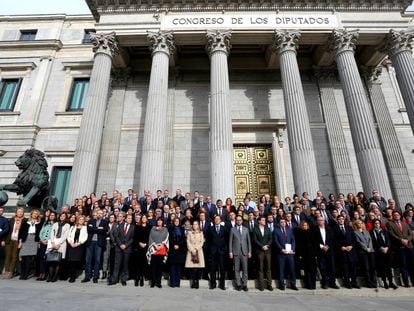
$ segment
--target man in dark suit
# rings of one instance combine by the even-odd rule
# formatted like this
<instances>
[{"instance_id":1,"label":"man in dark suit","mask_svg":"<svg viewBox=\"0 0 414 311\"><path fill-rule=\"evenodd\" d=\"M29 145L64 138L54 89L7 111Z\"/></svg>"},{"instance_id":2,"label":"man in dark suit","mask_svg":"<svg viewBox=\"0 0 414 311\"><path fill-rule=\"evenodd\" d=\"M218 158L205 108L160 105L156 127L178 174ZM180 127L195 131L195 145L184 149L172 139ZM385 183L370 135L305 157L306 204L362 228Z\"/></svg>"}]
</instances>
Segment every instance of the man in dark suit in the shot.
<instances>
[{"instance_id":1,"label":"man in dark suit","mask_svg":"<svg viewBox=\"0 0 414 311\"><path fill-rule=\"evenodd\" d=\"M212 212L214 208L215 210L216 205L212 202L212 198L211 195L207 195L206 200L201 207L204 207L209 214L210 215L212 216L213 214Z\"/></svg>"},{"instance_id":2,"label":"man in dark suit","mask_svg":"<svg viewBox=\"0 0 414 311\"><path fill-rule=\"evenodd\" d=\"M344 284L346 288L359 288L356 278L356 265L358 257L356 251L356 238L355 234L351 228L343 222L345 221L344 217L340 215L337 219L339 224L333 228L334 235L335 241L335 246L339 267L341 267Z\"/></svg>"},{"instance_id":3,"label":"man in dark suit","mask_svg":"<svg viewBox=\"0 0 414 311\"><path fill-rule=\"evenodd\" d=\"M220 216L222 222L223 222L227 221L228 217L228 213L226 209L222 205L222 199L221 201L220 199L216 201L216 205L213 204L210 210L210 219L214 219L216 214L217 215Z\"/></svg>"},{"instance_id":4,"label":"man in dark suit","mask_svg":"<svg viewBox=\"0 0 414 311\"><path fill-rule=\"evenodd\" d=\"M253 243L255 246L257 258L258 266L258 289L263 292L264 288L264 274L266 274L266 288L271 291L273 291L272 283L271 268L271 252L272 238L272 234L270 230L266 225L266 217L260 215L258 219L258 224L254 228L252 233L253 239Z\"/></svg>"},{"instance_id":5,"label":"man in dark suit","mask_svg":"<svg viewBox=\"0 0 414 311\"><path fill-rule=\"evenodd\" d=\"M294 261L295 243L295 239L292 231L286 225L286 219L281 219L278 226L274 229L274 240L276 244L276 249L279 267L279 290L285 290L285 266L287 266L289 273L291 288L293 290L299 290L296 286L296 278Z\"/></svg>"},{"instance_id":6,"label":"man in dark suit","mask_svg":"<svg viewBox=\"0 0 414 311\"><path fill-rule=\"evenodd\" d=\"M88 233L88 237L86 251L85 278L81 281L84 283L89 282L92 277L92 267L93 269L93 282L97 283L99 276L99 272L102 252L104 251L106 244L106 237L108 230L108 224L107 220L103 219L103 211L99 209L96 213L96 218L88 221L87 229Z\"/></svg>"},{"instance_id":7,"label":"man in dark suit","mask_svg":"<svg viewBox=\"0 0 414 311\"><path fill-rule=\"evenodd\" d=\"M168 190L164 190L164 192L163 201L164 205L169 205L169 204L172 200L173 199L169 197L169 192Z\"/></svg>"},{"instance_id":8,"label":"man in dark suit","mask_svg":"<svg viewBox=\"0 0 414 311\"><path fill-rule=\"evenodd\" d=\"M220 289L225 290L225 262L227 253L228 239L228 235L225 226L221 225L221 219L219 215L214 216L214 226L209 226L207 232L206 230L208 252L210 255L211 268L210 273L210 289L214 289L217 285L216 280L217 272L219 272L219 285Z\"/></svg>"},{"instance_id":9,"label":"man in dark suit","mask_svg":"<svg viewBox=\"0 0 414 311\"><path fill-rule=\"evenodd\" d=\"M234 265L236 286L236 290L240 291L242 288L244 291L248 291L247 285L248 277L248 260L251 256L251 244L250 235L247 228L242 226L243 220L242 216L238 215L236 218L236 226L232 228L230 232L229 243L229 255L230 259L234 259ZM242 272L242 279L240 276L240 272Z\"/></svg>"},{"instance_id":10,"label":"man in dark suit","mask_svg":"<svg viewBox=\"0 0 414 311\"><path fill-rule=\"evenodd\" d=\"M114 272L111 278L108 282L108 285L112 285L116 284L118 279L121 267L122 265L121 278L122 286L126 286L126 282L128 278L129 258L132 251L132 247L134 234L134 230L135 226L132 225L132 215L127 215L124 222L115 229L113 235L115 242L115 259Z\"/></svg>"},{"instance_id":11,"label":"man in dark suit","mask_svg":"<svg viewBox=\"0 0 414 311\"><path fill-rule=\"evenodd\" d=\"M178 205L176 206L180 206L182 201L186 200L185 199L183 195L182 196L182 192L181 189L176 189L176 196L174 196L172 200Z\"/></svg>"},{"instance_id":12,"label":"man in dark suit","mask_svg":"<svg viewBox=\"0 0 414 311\"><path fill-rule=\"evenodd\" d=\"M323 217L318 217L317 222L318 226L314 229L315 239L315 249L317 249L317 256L318 264L321 275L321 285L323 289L327 289L329 285L333 289L340 289L336 284L335 272L334 249L334 236L332 231L330 227L325 225L325 221Z\"/></svg>"},{"instance_id":13,"label":"man in dark suit","mask_svg":"<svg viewBox=\"0 0 414 311\"><path fill-rule=\"evenodd\" d=\"M413 269L414 259L413 246L412 242L413 238L412 233L407 223L401 221L401 214L397 211L393 211L392 215L394 220L386 223L386 227L389 233L391 245L391 247L394 251L398 259L400 269L403 283L405 287L410 287L408 280L409 276L413 285L414 283L414 273Z\"/></svg>"},{"instance_id":14,"label":"man in dark suit","mask_svg":"<svg viewBox=\"0 0 414 311\"><path fill-rule=\"evenodd\" d=\"M293 209L292 219L292 223L295 223L298 228L300 226L300 221L306 220L306 218L305 214L301 211L301 207L297 206L296 205Z\"/></svg>"}]
</instances>

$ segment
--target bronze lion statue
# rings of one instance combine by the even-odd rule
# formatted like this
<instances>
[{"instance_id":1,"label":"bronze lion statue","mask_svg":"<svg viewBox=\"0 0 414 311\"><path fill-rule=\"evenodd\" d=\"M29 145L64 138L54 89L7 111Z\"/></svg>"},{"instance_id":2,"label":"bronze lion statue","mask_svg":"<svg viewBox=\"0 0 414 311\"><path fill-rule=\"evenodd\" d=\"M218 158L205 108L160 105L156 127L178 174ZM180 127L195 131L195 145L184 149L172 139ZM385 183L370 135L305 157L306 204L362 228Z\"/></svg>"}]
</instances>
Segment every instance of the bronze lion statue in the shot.
<instances>
[{"instance_id":1,"label":"bronze lion statue","mask_svg":"<svg viewBox=\"0 0 414 311\"><path fill-rule=\"evenodd\" d=\"M21 171L15 180L13 184L0 185L0 190L4 190L14 192L19 195L24 195L17 203L17 206L27 206L39 208L46 207L43 203L49 195L49 174L47 170L48 165L43 152L33 148L25 151L15 162L15 164Z\"/></svg>"}]
</instances>

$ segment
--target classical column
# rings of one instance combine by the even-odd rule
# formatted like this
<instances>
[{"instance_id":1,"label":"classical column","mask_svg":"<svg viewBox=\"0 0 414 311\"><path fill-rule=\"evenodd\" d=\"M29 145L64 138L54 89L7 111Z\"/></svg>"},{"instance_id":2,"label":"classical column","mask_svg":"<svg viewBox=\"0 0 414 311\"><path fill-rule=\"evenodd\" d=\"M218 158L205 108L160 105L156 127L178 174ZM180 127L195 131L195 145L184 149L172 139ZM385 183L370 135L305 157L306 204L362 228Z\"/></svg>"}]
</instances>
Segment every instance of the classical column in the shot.
<instances>
[{"instance_id":1,"label":"classical column","mask_svg":"<svg viewBox=\"0 0 414 311\"><path fill-rule=\"evenodd\" d=\"M228 65L227 60L231 47L230 43L231 35L230 31L207 31L206 37L207 41L206 48L209 54L211 63L211 95L210 118L210 150L211 172L211 188L213 200L221 199L224 201L228 196L234 200L233 152L231 106L228 99L229 95L229 86Z\"/></svg>"},{"instance_id":2,"label":"classical column","mask_svg":"<svg viewBox=\"0 0 414 311\"><path fill-rule=\"evenodd\" d=\"M298 32L276 31L273 47L279 54L280 66L284 99L288 135L293 175L295 192L301 195L304 191L309 192L313 197L319 189L319 184L314 150L306 104L296 55L297 45L300 35Z\"/></svg>"},{"instance_id":3,"label":"classical column","mask_svg":"<svg viewBox=\"0 0 414 311\"><path fill-rule=\"evenodd\" d=\"M365 79L373 109L374 115L376 119L380 138L382 144L387 166L392 189L396 200L402 208L407 203L412 201L414 197L414 193L407 168L395 128L390 114L387 105L384 95L382 91L381 84L379 77L382 71L382 66L376 67L361 67L362 74Z\"/></svg>"},{"instance_id":4,"label":"classical column","mask_svg":"<svg viewBox=\"0 0 414 311\"><path fill-rule=\"evenodd\" d=\"M334 30L329 41L329 47L334 53L341 82L350 125L355 150L363 187L365 192L369 194L374 190L378 191L386 198L392 197L385 164L369 106L368 99L358 69L354 56L355 42L358 37L358 33L354 31L338 31Z\"/></svg>"},{"instance_id":5,"label":"classical column","mask_svg":"<svg viewBox=\"0 0 414 311\"><path fill-rule=\"evenodd\" d=\"M83 113L76 145L75 154L68 197L69 203L72 203L74 199L95 191L98 164L100 154L101 144L110 84L110 77L112 62L112 58L118 54L118 46L114 31L106 34L95 34L91 33L91 37L95 54L93 66L89 84L89 88Z\"/></svg>"},{"instance_id":6,"label":"classical column","mask_svg":"<svg viewBox=\"0 0 414 311\"><path fill-rule=\"evenodd\" d=\"M163 189L164 177L164 168L166 133L167 113L169 70L169 57L174 53L175 49L173 34L169 32L160 31L156 33L151 33L147 36L151 44L150 48L152 52L152 62L147 102L142 150L139 193L143 193L144 189L149 189L152 193L159 189Z\"/></svg>"},{"instance_id":7,"label":"classical column","mask_svg":"<svg viewBox=\"0 0 414 311\"><path fill-rule=\"evenodd\" d=\"M289 195L287 188L287 181L285 159L284 152L283 129L279 128L277 132L273 134L272 149L273 155L273 159L275 174L276 194L282 199Z\"/></svg>"},{"instance_id":8,"label":"classical column","mask_svg":"<svg viewBox=\"0 0 414 311\"><path fill-rule=\"evenodd\" d=\"M331 67L314 67L314 73L318 80L320 99L324 116L330 149L337 192L346 193L352 192L355 193L356 189L355 182L348 150L342 125L334 93L335 68Z\"/></svg>"},{"instance_id":9,"label":"classical column","mask_svg":"<svg viewBox=\"0 0 414 311\"><path fill-rule=\"evenodd\" d=\"M413 133L414 131L414 61L412 53L412 47L414 36L414 32L398 31L391 30L386 40L385 49L387 51L395 69L397 79L402 95L406 107Z\"/></svg>"},{"instance_id":10,"label":"classical column","mask_svg":"<svg viewBox=\"0 0 414 311\"><path fill-rule=\"evenodd\" d=\"M131 68L125 69L121 68L112 70L111 83L111 93L108 102L108 111L103 136L99 165L96 192L100 194L104 191L110 192L114 190L116 186L117 171L119 162L119 155L121 136L121 130L124 107L124 103L127 85L131 72Z\"/></svg>"}]
</instances>

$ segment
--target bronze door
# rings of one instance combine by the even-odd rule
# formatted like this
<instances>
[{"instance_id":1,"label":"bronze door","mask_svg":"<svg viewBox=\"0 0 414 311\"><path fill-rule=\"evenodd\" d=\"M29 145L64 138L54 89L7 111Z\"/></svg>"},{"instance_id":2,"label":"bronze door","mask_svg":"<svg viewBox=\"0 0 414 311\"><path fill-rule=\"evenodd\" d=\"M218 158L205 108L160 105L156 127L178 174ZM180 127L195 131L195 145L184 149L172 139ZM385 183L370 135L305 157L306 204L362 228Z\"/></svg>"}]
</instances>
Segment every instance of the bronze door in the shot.
<instances>
[{"instance_id":1,"label":"bronze door","mask_svg":"<svg viewBox=\"0 0 414 311\"><path fill-rule=\"evenodd\" d=\"M248 146L244 145L234 145L234 165L235 199L236 208L240 202L243 202L245 195L248 192L252 193L253 200L258 203L261 196L265 194L275 195L275 182L273 162L273 156L271 146L264 146L252 145Z\"/></svg>"}]
</instances>

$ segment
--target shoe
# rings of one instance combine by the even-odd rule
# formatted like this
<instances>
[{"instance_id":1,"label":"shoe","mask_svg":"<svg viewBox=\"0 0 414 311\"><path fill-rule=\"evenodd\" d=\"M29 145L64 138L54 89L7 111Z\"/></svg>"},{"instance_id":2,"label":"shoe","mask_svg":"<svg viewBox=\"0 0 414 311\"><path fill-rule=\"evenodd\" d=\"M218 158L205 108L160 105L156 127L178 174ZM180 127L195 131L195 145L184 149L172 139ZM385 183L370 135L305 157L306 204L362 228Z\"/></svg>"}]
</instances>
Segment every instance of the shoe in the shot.
<instances>
[{"instance_id":1,"label":"shoe","mask_svg":"<svg viewBox=\"0 0 414 311\"><path fill-rule=\"evenodd\" d=\"M138 287L139 281L136 279L135 278L134 285L136 287Z\"/></svg>"},{"instance_id":2,"label":"shoe","mask_svg":"<svg viewBox=\"0 0 414 311\"><path fill-rule=\"evenodd\" d=\"M90 278L85 278L80 282L82 283L86 283L90 281Z\"/></svg>"},{"instance_id":3,"label":"shoe","mask_svg":"<svg viewBox=\"0 0 414 311\"><path fill-rule=\"evenodd\" d=\"M211 290L215 289L217 287L214 285L210 285L209 288Z\"/></svg>"},{"instance_id":4,"label":"shoe","mask_svg":"<svg viewBox=\"0 0 414 311\"><path fill-rule=\"evenodd\" d=\"M285 286L279 286L279 288L278 286L279 290L284 291L285 290Z\"/></svg>"},{"instance_id":5,"label":"shoe","mask_svg":"<svg viewBox=\"0 0 414 311\"><path fill-rule=\"evenodd\" d=\"M243 291L247 292L248 290L247 286L243 286Z\"/></svg>"},{"instance_id":6,"label":"shoe","mask_svg":"<svg viewBox=\"0 0 414 311\"><path fill-rule=\"evenodd\" d=\"M311 285L309 289L311 290L315 290L316 289L316 285Z\"/></svg>"},{"instance_id":7,"label":"shoe","mask_svg":"<svg viewBox=\"0 0 414 311\"><path fill-rule=\"evenodd\" d=\"M392 282L390 282L389 285L389 287L395 290L399 287Z\"/></svg>"},{"instance_id":8,"label":"shoe","mask_svg":"<svg viewBox=\"0 0 414 311\"><path fill-rule=\"evenodd\" d=\"M264 288L263 287L259 287L258 290L260 291L264 291Z\"/></svg>"},{"instance_id":9,"label":"shoe","mask_svg":"<svg viewBox=\"0 0 414 311\"><path fill-rule=\"evenodd\" d=\"M219 288L222 290L226 290L226 287L223 285L222 284Z\"/></svg>"},{"instance_id":10,"label":"shoe","mask_svg":"<svg viewBox=\"0 0 414 311\"><path fill-rule=\"evenodd\" d=\"M330 286L331 288L336 289L340 289L338 288L340 287L335 284L334 284Z\"/></svg>"},{"instance_id":11,"label":"shoe","mask_svg":"<svg viewBox=\"0 0 414 311\"><path fill-rule=\"evenodd\" d=\"M352 284L352 288L356 289L360 289L361 287L357 284Z\"/></svg>"},{"instance_id":12,"label":"shoe","mask_svg":"<svg viewBox=\"0 0 414 311\"><path fill-rule=\"evenodd\" d=\"M139 286L142 287L144 286L144 278L141 278L139 282Z\"/></svg>"},{"instance_id":13,"label":"shoe","mask_svg":"<svg viewBox=\"0 0 414 311\"><path fill-rule=\"evenodd\" d=\"M93 283L98 283L98 278L93 278Z\"/></svg>"},{"instance_id":14,"label":"shoe","mask_svg":"<svg viewBox=\"0 0 414 311\"><path fill-rule=\"evenodd\" d=\"M38 281L44 281L47 279L44 277L39 277L35 280Z\"/></svg>"},{"instance_id":15,"label":"shoe","mask_svg":"<svg viewBox=\"0 0 414 311\"><path fill-rule=\"evenodd\" d=\"M236 285L235 288L237 291L241 291L241 286Z\"/></svg>"},{"instance_id":16,"label":"shoe","mask_svg":"<svg viewBox=\"0 0 414 311\"><path fill-rule=\"evenodd\" d=\"M405 284L404 287L406 288L410 288L410 285L409 284Z\"/></svg>"},{"instance_id":17,"label":"shoe","mask_svg":"<svg viewBox=\"0 0 414 311\"><path fill-rule=\"evenodd\" d=\"M115 283L117 282L108 281L107 285L110 286L117 284Z\"/></svg>"},{"instance_id":18,"label":"shoe","mask_svg":"<svg viewBox=\"0 0 414 311\"><path fill-rule=\"evenodd\" d=\"M103 271L103 273L101 279L106 279L107 277L107 271Z\"/></svg>"},{"instance_id":19,"label":"shoe","mask_svg":"<svg viewBox=\"0 0 414 311\"><path fill-rule=\"evenodd\" d=\"M272 291L274 290L272 286L268 286L267 289L267 290Z\"/></svg>"},{"instance_id":20,"label":"shoe","mask_svg":"<svg viewBox=\"0 0 414 311\"><path fill-rule=\"evenodd\" d=\"M293 285L292 287L291 285L291 289L296 291L300 290L295 286L297 285Z\"/></svg>"},{"instance_id":21,"label":"shoe","mask_svg":"<svg viewBox=\"0 0 414 311\"><path fill-rule=\"evenodd\" d=\"M328 286L325 284L321 286L323 290L324 289L328 289Z\"/></svg>"},{"instance_id":22,"label":"shoe","mask_svg":"<svg viewBox=\"0 0 414 311\"><path fill-rule=\"evenodd\" d=\"M127 285L126 281L123 281L121 282L122 286L126 286Z\"/></svg>"},{"instance_id":23,"label":"shoe","mask_svg":"<svg viewBox=\"0 0 414 311\"><path fill-rule=\"evenodd\" d=\"M69 283L74 283L75 282L75 278L69 278Z\"/></svg>"},{"instance_id":24,"label":"shoe","mask_svg":"<svg viewBox=\"0 0 414 311\"><path fill-rule=\"evenodd\" d=\"M160 284L155 285L158 287L156 288L162 288L162 285Z\"/></svg>"}]
</instances>

